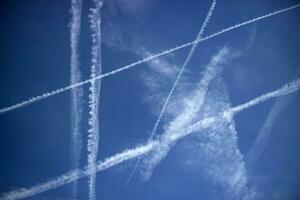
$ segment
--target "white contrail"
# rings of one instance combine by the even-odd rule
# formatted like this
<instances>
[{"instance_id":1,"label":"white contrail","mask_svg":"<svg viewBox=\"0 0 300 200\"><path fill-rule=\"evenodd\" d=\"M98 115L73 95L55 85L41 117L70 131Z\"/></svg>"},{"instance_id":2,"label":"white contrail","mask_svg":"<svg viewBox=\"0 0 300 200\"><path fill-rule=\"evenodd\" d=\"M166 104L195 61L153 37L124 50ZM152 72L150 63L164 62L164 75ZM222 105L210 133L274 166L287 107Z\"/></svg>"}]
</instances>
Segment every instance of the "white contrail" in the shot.
<instances>
[{"instance_id":1,"label":"white contrail","mask_svg":"<svg viewBox=\"0 0 300 200\"><path fill-rule=\"evenodd\" d=\"M182 130L182 134L174 134L171 138L170 136L170 141L175 142L199 130L207 128L212 125L215 120L219 117L229 117L228 113L236 114L246 109L256 105L272 98L283 96L294 93L300 89L300 79L287 84L275 91L267 93L268 94L272 93L277 95L270 95L269 98L264 98L265 95L262 95L242 105L250 105L247 107L241 107L244 109L235 109L242 106L240 105L227 110L222 114L217 116L209 117L205 118ZM85 169L83 170L77 169L71 171L56 178L41 184L39 184L28 189L21 189L2 194L0 199L7 200L12 200L21 199L33 196L52 189L57 188L70 183L76 180L90 175L91 170ZM151 141L143 145L139 146L135 148L126 150L122 152L108 158L103 161L104 162L98 161L97 164L97 172L105 170L123 162L143 155L148 153L152 150L160 146L161 146L160 141ZM255 99L265 99L262 101L258 101ZM252 104L253 100L257 102L257 104ZM231 112L232 110L236 110L236 112Z\"/></svg>"},{"instance_id":2,"label":"white contrail","mask_svg":"<svg viewBox=\"0 0 300 200\"><path fill-rule=\"evenodd\" d=\"M80 87L71 89L71 168L79 168L80 166L81 149L82 141L81 128L80 124L82 120L82 105L83 89ZM77 83L81 81L81 75L79 63L79 57L78 53L81 24L82 6L82 0L71 0L71 16L70 31L71 53L70 85ZM72 198L77 200L78 189L78 185L77 181L74 181L72 187Z\"/></svg>"},{"instance_id":3,"label":"white contrail","mask_svg":"<svg viewBox=\"0 0 300 200\"><path fill-rule=\"evenodd\" d=\"M153 127L148 140L152 140L156 133L157 129L164 114L171 97L183 73L186 67L190 61L197 47L198 43L194 43L191 48L185 61L180 70L179 74L178 74L174 83L165 101L156 121ZM209 10L204 21L201 26L200 30L197 35L196 40L197 40L201 39L202 35L204 32L209 22L214 10L216 4L216 0L213 0ZM139 158L136 163L127 180L125 187L127 187L131 180L140 162L141 158Z\"/></svg>"},{"instance_id":4,"label":"white contrail","mask_svg":"<svg viewBox=\"0 0 300 200\"><path fill-rule=\"evenodd\" d=\"M0 110L0 114L1 114L12 111L13 110L21 108L28 105L42 100L50 97L64 92L80 86L85 85L93 81L107 77L132 68L138 65L159 57L170 53L193 45L193 44L202 42L218 36L222 34L239 28L264 19L285 12L298 8L300 4L296 4L296 5L283 9L249 20L229 27L213 34L211 34L198 40L192 41L168 50L162 52L140 60L130 64L124 66L112 71L95 77L95 78L86 80L78 83L57 89L29 99L16 104L11 106L1 108Z\"/></svg>"},{"instance_id":5,"label":"white contrail","mask_svg":"<svg viewBox=\"0 0 300 200\"><path fill-rule=\"evenodd\" d=\"M289 95L291 96L284 97L277 99L275 104L272 106L271 110L268 115L264 124L261 128L255 140L246 157L246 163L250 171L252 168L256 163L266 146L271 133L271 130L275 120L277 119L280 114L288 105L292 99L294 95Z\"/></svg>"},{"instance_id":6,"label":"white contrail","mask_svg":"<svg viewBox=\"0 0 300 200\"><path fill-rule=\"evenodd\" d=\"M39 184L28 189L21 189L9 192L1 196L0 199L7 200L14 200L26 198L39 194L52 189L57 188L70 183L81 178L85 177L90 175L91 172L92 171L86 168L85 170L76 169L69 172L51 180L44 183ZM125 161L147 153L157 144L154 141L145 145L136 147L132 149L126 150L121 153L119 153L106 159L102 163L100 160L97 164L96 172L102 171Z\"/></svg>"},{"instance_id":7,"label":"white contrail","mask_svg":"<svg viewBox=\"0 0 300 200\"><path fill-rule=\"evenodd\" d=\"M299 90L300 88L300 79L298 79L296 80L291 82L285 85L279 89L272 92L267 93L246 103L243 104L232 108L228 111L230 112L226 112L225 115L227 114L234 115L234 114L249 108L255 105L263 102L275 97L287 95L295 92Z\"/></svg>"},{"instance_id":8,"label":"white contrail","mask_svg":"<svg viewBox=\"0 0 300 200\"><path fill-rule=\"evenodd\" d=\"M96 179L97 161L99 138L99 103L101 84L101 79L91 81L90 89L89 101L89 105L90 109L89 113L90 117L88 121L89 126L88 135L88 140L87 147L88 155L87 164L89 171L90 169L89 176L88 184L89 200L96 200ZM101 8L103 4L101 0L94 0L95 8L91 9L90 21L91 25L90 25L92 36L92 58L91 75L91 79L93 79L97 76L102 73L101 58Z\"/></svg>"}]
</instances>

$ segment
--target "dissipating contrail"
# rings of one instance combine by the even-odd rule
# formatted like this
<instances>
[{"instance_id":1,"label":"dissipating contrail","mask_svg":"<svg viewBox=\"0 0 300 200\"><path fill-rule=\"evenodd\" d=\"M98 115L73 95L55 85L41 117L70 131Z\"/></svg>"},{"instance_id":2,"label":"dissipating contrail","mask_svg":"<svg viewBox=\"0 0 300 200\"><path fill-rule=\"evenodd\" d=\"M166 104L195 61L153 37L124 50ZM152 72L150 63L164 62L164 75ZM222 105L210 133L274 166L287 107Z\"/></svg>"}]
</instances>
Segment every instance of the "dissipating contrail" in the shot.
<instances>
[{"instance_id":1,"label":"dissipating contrail","mask_svg":"<svg viewBox=\"0 0 300 200\"><path fill-rule=\"evenodd\" d=\"M216 116L202 119L181 131L184 133L182 134L177 134L176 137L171 138L174 142L187 136L191 134L196 130L199 131L201 126L204 129L210 126L214 122L217 117L231 117L235 114L261 103L274 98L291 94L297 92L300 88L300 79L291 82L274 91L266 93L260 96L245 103L231 108L223 112L220 116ZM57 177L51 180L31 187L27 189L21 189L2 194L0 199L7 200L14 200L21 199L33 196L58 187L71 183L76 180L90 175L91 171L85 168L84 170L78 169L72 170L67 173ZM141 145L132 149L128 149L120 153L115 154L115 155L105 159L104 161L97 161L97 169L95 173L101 171L108 169L125 161L147 154L159 144L159 140L148 141L145 145Z\"/></svg>"},{"instance_id":2,"label":"dissipating contrail","mask_svg":"<svg viewBox=\"0 0 300 200\"><path fill-rule=\"evenodd\" d=\"M161 120L164 114L171 97L181 77L192 57L197 47L198 43L194 43L191 48L174 82L170 91L169 92L167 97L159 114L153 127L148 140L152 140L156 133ZM208 12L205 18L197 35L195 40L200 40L210 20L216 5L216 0L213 0ZM127 187L131 180L141 160L141 157L139 157L134 167L129 176L125 185L125 187Z\"/></svg>"},{"instance_id":3,"label":"dissipating contrail","mask_svg":"<svg viewBox=\"0 0 300 200\"><path fill-rule=\"evenodd\" d=\"M296 4L287 8L281 9L259 17L254 18L250 20L242 22L224 29L215 33L209 35L198 40L197 40L183 44L171 49L163 51L162 52L148 57L132 63L116 69L116 70L111 71L93 78L89 79L57 89L28 99L21 102L8 107L4 107L0 109L0 114L6 113L26 106L31 104L56 95L80 86L85 85L93 81L101 79L118 73L132 68L138 65L159 57L170 53L193 45L193 44L202 42L210 39L216 37L225 33L250 24L270 17L275 15L289 11L298 8L300 4Z\"/></svg>"}]
</instances>

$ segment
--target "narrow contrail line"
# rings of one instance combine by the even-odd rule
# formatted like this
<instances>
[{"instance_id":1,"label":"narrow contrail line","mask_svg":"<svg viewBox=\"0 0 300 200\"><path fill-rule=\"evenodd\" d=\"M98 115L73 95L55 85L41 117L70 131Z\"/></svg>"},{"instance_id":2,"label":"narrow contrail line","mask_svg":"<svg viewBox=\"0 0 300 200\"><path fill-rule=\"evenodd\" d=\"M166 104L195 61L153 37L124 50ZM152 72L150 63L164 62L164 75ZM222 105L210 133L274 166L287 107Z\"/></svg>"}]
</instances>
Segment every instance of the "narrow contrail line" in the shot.
<instances>
[{"instance_id":1,"label":"narrow contrail line","mask_svg":"<svg viewBox=\"0 0 300 200\"><path fill-rule=\"evenodd\" d=\"M92 81L89 89L90 93L89 98L89 103L90 111L89 113L90 117L88 121L89 126L88 135L87 151L88 151L87 167L90 171L89 170L88 191L90 200L96 200L96 182L97 160L99 140L99 102L101 86L101 79ZM97 76L102 73L101 58L101 9L103 5L102 0L93 0L95 8L91 9L90 21L91 25L90 25L92 36L92 58L91 75L91 79L93 79Z\"/></svg>"},{"instance_id":2,"label":"narrow contrail line","mask_svg":"<svg viewBox=\"0 0 300 200\"><path fill-rule=\"evenodd\" d=\"M148 140L152 140L156 133L157 129L164 114L171 97L183 73L185 69L192 57L197 47L198 43L194 43L191 48L182 66L180 71L177 76L175 81L167 97L159 114L157 118ZM217 0L213 0L205 19L203 22L196 38L196 40L200 40L209 22L212 15L217 2L215 1ZM141 160L141 157L139 157L125 184L125 188L128 186L139 164Z\"/></svg>"},{"instance_id":3,"label":"narrow contrail line","mask_svg":"<svg viewBox=\"0 0 300 200\"><path fill-rule=\"evenodd\" d=\"M6 113L26 106L31 104L56 95L80 86L85 85L93 81L107 77L132 68L140 64L147 62L151 60L162 56L181 49L191 46L195 43L199 43L210 39L218 36L222 34L250 24L278 14L282 13L298 8L300 4L296 4L296 5L267 14L238 24L234 25L222 30L202 38L201 39L186 43L176 47L151 56L140 60L104 74L95 77L95 78L86 80L78 83L57 89L29 99L8 107L4 107L0 109L0 114Z\"/></svg>"},{"instance_id":4,"label":"narrow contrail line","mask_svg":"<svg viewBox=\"0 0 300 200\"><path fill-rule=\"evenodd\" d=\"M81 127L80 124L82 120L82 105L83 89L80 87L71 89L71 145L70 152L71 156L70 161L71 159L71 168L79 168L80 166L81 149L82 143ZM70 85L77 83L81 81L81 75L79 63L79 55L78 51L79 47L79 40L81 32L81 26L82 4L82 0L71 0L71 12L70 35L71 50L70 77ZM72 185L72 199L77 199L78 191L78 182L74 181Z\"/></svg>"},{"instance_id":5,"label":"narrow contrail line","mask_svg":"<svg viewBox=\"0 0 300 200\"><path fill-rule=\"evenodd\" d=\"M201 120L182 130L183 134L175 134L174 137L170 138L173 142L175 142L193 133L198 133L201 127L204 129L209 127L218 117L230 117L231 120L232 115L236 114L242 111L258 104L276 97L284 96L289 94L294 93L300 89L300 79L297 79L272 92L267 93L249 101L243 104L228 109L219 115L211 117L205 118ZM85 177L90 175L91 170L85 168L84 170L77 169L69 171L69 172L44 183L39 184L26 189L23 188L21 189L2 194L0 199L7 200L14 200L21 199L33 196L52 189L57 188L70 183L81 178ZM132 149L128 149L122 152L110 157L105 159L103 162L99 161L97 163L97 172L105 170L110 168L123 162L143 155L149 153L153 149L159 145L160 140L149 141L145 144ZM247 105L249 106L242 106Z\"/></svg>"}]
</instances>

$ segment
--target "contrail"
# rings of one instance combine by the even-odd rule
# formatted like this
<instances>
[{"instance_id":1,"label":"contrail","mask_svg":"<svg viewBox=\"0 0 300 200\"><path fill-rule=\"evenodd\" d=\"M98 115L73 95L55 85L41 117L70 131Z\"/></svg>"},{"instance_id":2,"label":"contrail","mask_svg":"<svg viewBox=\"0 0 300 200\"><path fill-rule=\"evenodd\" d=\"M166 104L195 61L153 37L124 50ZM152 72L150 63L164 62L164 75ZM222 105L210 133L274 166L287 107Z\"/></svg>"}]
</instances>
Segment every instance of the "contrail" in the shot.
<instances>
[{"instance_id":1,"label":"contrail","mask_svg":"<svg viewBox=\"0 0 300 200\"><path fill-rule=\"evenodd\" d=\"M1 114L15 110L24 107L28 105L59 94L72 89L80 86L85 85L93 81L107 77L132 68L138 65L149 61L162 56L170 53L193 45L193 44L202 42L218 36L230 31L231 31L258 21L268 18L272 16L292 10L298 8L300 4L296 4L296 5L267 14L238 24L234 25L222 30L202 38L201 39L186 43L176 47L148 57L135 62L116 69L107 73L100 75L90 79L60 88L29 99L8 107L4 107L0 109L0 114Z\"/></svg>"},{"instance_id":2,"label":"contrail","mask_svg":"<svg viewBox=\"0 0 300 200\"><path fill-rule=\"evenodd\" d=\"M80 166L81 149L82 141L81 128L80 124L82 120L82 103L83 91L81 87L71 89L71 168L79 168ZM72 85L81 81L81 75L79 63L79 57L78 53L81 24L82 6L82 0L72 0L71 5L71 15L70 32L71 54L70 84ZM72 195L73 199L77 199L78 191L78 182L74 181L72 185Z\"/></svg>"},{"instance_id":3,"label":"contrail","mask_svg":"<svg viewBox=\"0 0 300 200\"><path fill-rule=\"evenodd\" d=\"M170 99L182 75L185 69L192 57L197 47L198 43L194 43L191 48L185 61L181 68L179 73L167 97L160 112L148 139L149 141L152 140L156 133L157 129L164 114ZM204 32L209 22L214 10L216 4L216 0L213 0L209 10L205 19L201 26L200 30L197 35L196 40L197 40L201 39L202 35ZM126 188L130 182L141 160L141 158L138 158L138 159L126 182L125 187Z\"/></svg>"},{"instance_id":4,"label":"contrail","mask_svg":"<svg viewBox=\"0 0 300 200\"><path fill-rule=\"evenodd\" d=\"M228 115L227 113L236 114L242 111L272 98L283 96L294 93L300 89L300 79L297 79L272 92L266 93L275 95L269 95L268 98L265 98L266 94L260 96L254 99L243 104L226 110L223 114L212 117L208 117L201 120L182 130L182 134L175 134L171 137L169 139L174 142L200 130L207 128L212 125L215 120L219 117L233 117ZM82 170L76 169L69 172L49 181L37 185L27 189L21 189L2 194L0 199L7 200L14 200L21 199L33 196L52 189L57 188L70 183L81 178L85 177L90 175L91 170L87 169ZM123 162L143 155L148 153L152 150L156 148L161 145L159 139L158 141L154 140L156 141L151 141L145 144L132 149L128 149L122 152L110 157L105 159L103 162L99 161L97 163L97 168L96 172L102 171L110 168ZM251 102L258 102L255 104L249 102ZM246 107L242 105L250 105ZM259 101L256 99L263 99ZM234 110L237 112L230 112ZM243 108L241 109L235 109L237 108Z\"/></svg>"},{"instance_id":5,"label":"contrail","mask_svg":"<svg viewBox=\"0 0 300 200\"><path fill-rule=\"evenodd\" d=\"M51 180L44 183L39 184L28 189L21 189L10 192L2 195L0 199L7 200L13 200L27 198L44 192L49 190L54 189L73 182L74 181L87 176L90 176L91 170L86 168L84 170L76 169L69 172ZM100 160L97 164L96 172L102 171L125 161L147 153L157 144L154 141L145 145L137 147L132 149L126 150L121 153L119 153L106 159L102 163Z\"/></svg>"},{"instance_id":6,"label":"contrail","mask_svg":"<svg viewBox=\"0 0 300 200\"><path fill-rule=\"evenodd\" d=\"M266 146L271 133L271 130L275 120L277 119L280 114L288 105L292 99L294 95L289 95L291 96L284 97L277 99L271 110L268 115L264 124L261 128L253 144L246 157L246 163L250 171L253 167L256 163Z\"/></svg>"},{"instance_id":7,"label":"contrail","mask_svg":"<svg viewBox=\"0 0 300 200\"><path fill-rule=\"evenodd\" d=\"M231 108L225 115L229 113L232 115L236 115L235 114L251 107L255 105L263 102L275 97L287 95L295 92L299 90L300 88L300 79L295 80L285 85L279 89L272 92L267 93L263 95L248 102L238 106Z\"/></svg>"},{"instance_id":8,"label":"contrail","mask_svg":"<svg viewBox=\"0 0 300 200\"><path fill-rule=\"evenodd\" d=\"M90 109L89 113L90 117L88 121L89 127L88 134L88 138L87 149L88 153L87 168L90 170L89 173L88 187L89 197L90 200L96 200L96 181L97 161L99 138L99 103L101 84L101 79L92 81L89 89L90 93L89 98L89 105ZM101 9L103 5L101 0L94 0L95 8L91 9L90 21L91 25L90 25L92 36L92 58L91 75L91 79L93 79L97 76L102 73L101 58Z\"/></svg>"}]
</instances>

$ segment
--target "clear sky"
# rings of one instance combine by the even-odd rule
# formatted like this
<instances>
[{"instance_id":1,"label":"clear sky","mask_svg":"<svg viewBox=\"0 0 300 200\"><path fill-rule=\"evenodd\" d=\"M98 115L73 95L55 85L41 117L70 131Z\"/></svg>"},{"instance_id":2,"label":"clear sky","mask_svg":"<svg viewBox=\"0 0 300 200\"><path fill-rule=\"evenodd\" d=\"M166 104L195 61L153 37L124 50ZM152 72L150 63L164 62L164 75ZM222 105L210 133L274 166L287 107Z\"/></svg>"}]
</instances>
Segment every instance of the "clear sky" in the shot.
<instances>
[{"instance_id":1,"label":"clear sky","mask_svg":"<svg viewBox=\"0 0 300 200\"><path fill-rule=\"evenodd\" d=\"M195 134L183 138L174 143L159 147L140 158L140 162L128 184L128 179L138 159L129 160L97 174L96 189L97 199L117 200L190 199L269 199L280 200L299 199L300 177L300 123L300 95L297 93L269 100L234 115L232 120L218 119L208 129L195 131ZM165 142L175 134L183 134L181 130L202 119L217 115L229 108L246 102L258 96L277 89L300 77L300 7L242 27L200 43L176 87L156 132L155 139ZM0 5L0 107L12 105L31 97L68 85L70 81L70 10L71 0L33 0L1 0ZM29 187L66 173L73 168L71 161L71 136L73 132L71 125L71 95L69 91L0 115L0 193ZM195 40L212 2L211 0L107 0L101 10L102 31L102 72L106 73L140 59L187 42ZM103 79L101 85L99 103L99 144L98 161L125 150L144 144L148 138L171 88L188 54L190 46ZM236 24L271 12L298 4L300 0L229 0L218 1L203 36L207 35ZM91 0L83 1L81 33L79 43L79 61L82 80L90 78L92 40L88 15L93 4ZM87 144L89 109L89 85L83 86L81 133L80 168L87 166ZM27 199L75 199L70 184L34 196ZM87 177L78 181L78 199L88 199Z\"/></svg>"}]
</instances>

